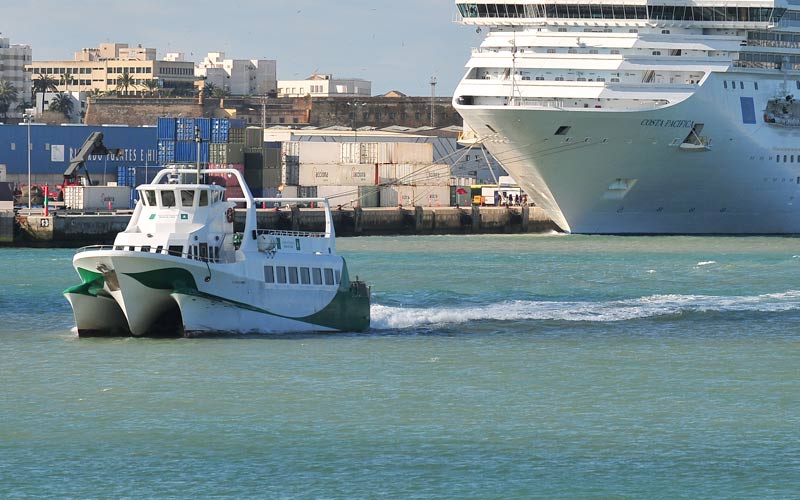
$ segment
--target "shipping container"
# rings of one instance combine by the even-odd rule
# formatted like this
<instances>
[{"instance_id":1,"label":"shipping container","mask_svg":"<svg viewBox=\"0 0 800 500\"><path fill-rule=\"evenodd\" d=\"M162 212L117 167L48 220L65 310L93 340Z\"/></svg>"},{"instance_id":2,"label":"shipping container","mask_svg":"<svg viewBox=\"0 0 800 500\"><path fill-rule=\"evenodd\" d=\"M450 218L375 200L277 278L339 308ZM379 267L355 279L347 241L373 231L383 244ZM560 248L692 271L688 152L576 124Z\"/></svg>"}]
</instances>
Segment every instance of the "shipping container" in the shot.
<instances>
[{"instance_id":1,"label":"shipping container","mask_svg":"<svg viewBox=\"0 0 800 500\"><path fill-rule=\"evenodd\" d=\"M360 206L359 195L359 186L344 186L339 185L335 186L317 186L317 196L323 198L327 198L331 207L335 209L339 206L346 207L353 207Z\"/></svg>"},{"instance_id":2,"label":"shipping container","mask_svg":"<svg viewBox=\"0 0 800 500\"><path fill-rule=\"evenodd\" d=\"M372 164L379 163L379 158L385 158L387 149L381 143L369 142L359 142L351 143L340 143L340 162L350 164ZM380 150L384 152L379 154Z\"/></svg>"},{"instance_id":3,"label":"shipping container","mask_svg":"<svg viewBox=\"0 0 800 500\"><path fill-rule=\"evenodd\" d=\"M250 148L261 148L263 144L263 137L264 133L262 128L258 127L247 127L245 134L245 147Z\"/></svg>"},{"instance_id":4,"label":"shipping container","mask_svg":"<svg viewBox=\"0 0 800 500\"><path fill-rule=\"evenodd\" d=\"M433 145L430 143L417 143L399 142L395 144L394 163L422 163L429 164L433 163Z\"/></svg>"},{"instance_id":5,"label":"shipping container","mask_svg":"<svg viewBox=\"0 0 800 500\"><path fill-rule=\"evenodd\" d=\"M407 184L435 186L449 186L451 182L450 166L446 164L424 164L422 165L416 165L414 169L409 181L403 183Z\"/></svg>"},{"instance_id":6,"label":"shipping container","mask_svg":"<svg viewBox=\"0 0 800 500\"><path fill-rule=\"evenodd\" d=\"M130 208L130 198L131 186L67 186L64 188L65 194L64 196L65 208L75 210L103 210L123 208Z\"/></svg>"},{"instance_id":7,"label":"shipping container","mask_svg":"<svg viewBox=\"0 0 800 500\"><path fill-rule=\"evenodd\" d=\"M200 133L200 137L203 142L209 142L211 139L212 123L210 118L195 118L195 127L199 128Z\"/></svg>"},{"instance_id":8,"label":"shipping container","mask_svg":"<svg viewBox=\"0 0 800 500\"><path fill-rule=\"evenodd\" d=\"M362 208L367 208L380 207L380 188L376 186L359 186L359 196L360 204Z\"/></svg>"},{"instance_id":9,"label":"shipping container","mask_svg":"<svg viewBox=\"0 0 800 500\"><path fill-rule=\"evenodd\" d=\"M320 142L300 142L298 148L298 154L300 163L318 164L335 164L340 162L340 144L336 143Z\"/></svg>"},{"instance_id":10,"label":"shipping container","mask_svg":"<svg viewBox=\"0 0 800 500\"><path fill-rule=\"evenodd\" d=\"M242 187L234 174L230 173L219 174L221 175L209 174L209 183L227 187L226 190L225 198L242 198L244 195ZM238 171L244 176L244 164L210 164L209 168L213 170L218 169L233 169Z\"/></svg>"},{"instance_id":11,"label":"shipping container","mask_svg":"<svg viewBox=\"0 0 800 500\"><path fill-rule=\"evenodd\" d=\"M157 147L157 160L159 164L163 165L164 164L176 162L175 155L176 142L171 140L159 140Z\"/></svg>"},{"instance_id":12,"label":"shipping container","mask_svg":"<svg viewBox=\"0 0 800 500\"><path fill-rule=\"evenodd\" d=\"M179 141L194 141L195 137L195 118L177 118L176 128L176 139Z\"/></svg>"},{"instance_id":13,"label":"shipping container","mask_svg":"<svg viewBox=\"0 0 800 500\"><path fill-rule=\"evenodd\" d=\"M299 171L300 167L299 164L285 164L282 169L282 183L285 185L299 185Z\"/></svg>"},{"instance_id":14,"label":"shipping container","mask_svg":"<svg viewBox=\"0 0 800 500\"><path fill-rule=\"evenodd\" d=\"M299 193L299 187L295 185L291 186L288 185L283 187L284 188L280 191L281 197L288 198L297 198Z\"/></svg>"},{"instance_id":15,"label":"shipping container","mask_svg":"<svg viewBox=\"0 0 800 500\"><path fill-rule=\"evenodd\" d=\"M208 147L210 148L209 153L210 163L221 164L244 164L244 149L243 144L219 144L213 143Z\"/></svg>"},{"instance_id":16,"label":"shipping container","mask_svg":"<svg viewBox=\"0 0 800 500\"><path fill-rule=\"evenodd\" d=\"M233 144L239 144L244 145L245 139L245 128L230 128L227 142Z\"/></svg>"},{"instance_id":17,"label":"shipping container","mask_svg":"<svg viewBox=\"0 0 800 500\"><path fill-rule=\"evenodd\" d=\"M281 168L281 148L267 148L263 150L264 160L264 168Z\"/></svg>"},{"instance_id":18,"label":"shipping container","mask_svg":"<svg viewBox=\"0 0 800 500\"><path fill-rule=\"evenodd\" d=\"M277 188L282 182L282 170L279 168L269 168L262 171L262 187L267 188Z\"/></svg>"},{"instance_id":19,"label":"shipping container","mask_svg":"<svg viewBox=\"0 0 800 500\"><path fill-rule=\"evenodd\" d=\"M472 205L471 191L469 186L462 186L454 185L450 187L450 206L467 207Z\"/></svg>"},{"instance_id":20,"label":"shipping container","mask_svg":"<svg viewBox=\"0 0 800 500\"><path fill-rule=\"evenodd\" d=\"M175 157L174 161L178 163L197 163L198 143L187 141L179 141L175 143ZM206 164L210 163L210 143L199 143L200 153L200 164Z\"/></svg>"},{"instance_id":21,"label":"shipping container","mask_svg":"<svg viewBox=\"0 0 800 500\"><path fill-rule=\"evenodd\" d=\"M282 151L282 157L284 158L290 156L299 157L299 148L300 142L284 142L281 147Z\"/></svg>"},{"instance_id":22,"label":"shipping container","mask_svg":"<svg viewBox=\"0 0 800 500\"><path fill-rule=\"evenodd\" d=\"M258 170L262 170L265 168L264 161L264 155L260 152L245 152L244 159L245 171Z\"/></svg>"},{"instance_id":23,"label":"shipping container","mask_svg":"<svg viewBox=\"0 0 800 500\"><path fill-rule=\"evenodd\" d=\"M383 207L395 207L401 204L405 206L444 207L449 206L450 202L450 186L413 186L399 185L397 186L381 186L380 191L380 205Z\"/></svg>"},{"instance_id":24,"label":"shipping container","mask_svg":"<svg viewBox=\"0 0 800 500\"><path fill-rule=\"evenodd\" d=\"M226 118L213 118L211 121L211 139L212 143L228 143L230 124L230 120Z\"/></svg>"},{"instance_id":25,"label":"shipping container","mask_svg":"<svg viewBox=\"0 0 800 500\"><path fill-rule=\"evenodd\" d=\"M169 140L173 141L176 140L176 125L177 121L176 118L164 117L158 118L157 125L157 138L160 140Z\"/></svg>"},{"instance_id":26,"label":"shipping container","mask_svg":"<svg viewBox=\"0 0 800 500\"><path fill-rule=\"evenodd\" d=\"M317 165L301 164L299 172L299 184L311 186L316 185L354 185L367 186L376 184L374 165L363 165L359 164L347 165L339 165L321 164Z\"/></svg>"},{"instance_id":27,"label":"shipping container","mask_svg":"<svg viewBox=\"0 0 800 500\"><path fill-rule=\"evenodd\" d=\"M317 186L298 186L298 197L303 198L318 198L318 190Z\"/></svg>"},{"instance_id":28,"label":"shipping container","mask_svg":"<svg viewBox=\"0 0 800 500\"><path fill-rule=\"evenodd\" d=\"M397 180L396 169L396 164L380 164L377 166L378 176L378 184L395 184Z\"/></svg>"}]
</instances>

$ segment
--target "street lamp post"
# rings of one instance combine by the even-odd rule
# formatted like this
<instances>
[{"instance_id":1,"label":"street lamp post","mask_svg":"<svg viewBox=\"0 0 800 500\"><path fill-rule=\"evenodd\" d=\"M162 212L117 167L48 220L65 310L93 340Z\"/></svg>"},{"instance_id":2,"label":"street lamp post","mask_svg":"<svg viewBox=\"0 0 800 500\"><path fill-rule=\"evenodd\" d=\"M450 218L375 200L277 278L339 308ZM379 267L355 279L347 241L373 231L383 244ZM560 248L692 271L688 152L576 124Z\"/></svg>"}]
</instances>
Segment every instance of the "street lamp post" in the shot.
<instances>
[{"instance_id":1,"label":"street lamp post","mask_svg":"<svg viewBox=\"0 0 800 500\"><path fill-rule=\"evenodd\" d=\"M356 115L358 107L362 107L366 105L366 103L362 103L353 101L355 102L348 102L347 104L352 111L352 127L354 131L354 142L358 142L357 141Z\"/></svg>"},{"instance_id":2,"label":"street lamp post","mask_svg":"<svg viewBox=\"0 0 800 500\"><path fill-rule=\"evenodd\" d=\"M27 158L28 180L28 207L29 211L32 207L31 196L32 185L31 187L31 122L33 117L32 113L28 112L23 114L23 119L26 123L27 127Z\"/></svg>"}]
</instances>

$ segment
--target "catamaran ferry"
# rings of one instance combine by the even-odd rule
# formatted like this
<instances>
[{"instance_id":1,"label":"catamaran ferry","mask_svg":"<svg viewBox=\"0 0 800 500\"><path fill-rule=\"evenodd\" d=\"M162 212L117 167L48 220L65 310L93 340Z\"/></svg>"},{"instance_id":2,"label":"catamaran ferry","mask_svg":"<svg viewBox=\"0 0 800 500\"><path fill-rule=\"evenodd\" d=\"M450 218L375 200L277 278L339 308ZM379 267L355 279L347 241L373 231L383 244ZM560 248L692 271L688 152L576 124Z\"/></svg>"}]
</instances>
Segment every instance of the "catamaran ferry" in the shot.
<instances>
[{"instance_id":1,"label":"catamaran ferry","mask_svg":"<svg viewBox=\"0 0 800 500\"><path fill-rule=\"evenodd\" d=\"M370 326L370 288L362 281L350 279L346 262L335 251L335 233L330 208L326 199L253 198L240 172L234 169L198 170L175 168L162 169L152 183L137 187L140 197L127 229L117 235L113 246L83 248L74 255L73 264L83 282L63 292L72 306L79 336L131 335L136 336L191 336L203 334L362 331ZM315 203L323 207L325 230L321 232L264 230L257 227L256 203ZM223 175L238 180L245 198L225 199L225 187L185 181L194 174L199 181L205 175ZM243 234L234 232L235 207L237 202L246 204Z\"/></svg>"},{"instance_id":2,"label":"catamaran ferry","mask_svg":"<svg viewBox=\"0 0 800 500\"><path fill-rule=\"evenodd\" d=\"M547 4L496 0L490 3L456 0L461 22L488 33L479 48L473 49L466 73L455 91L454 105L473 132L473 141L484 144L529 195L563 230L578 233L650 233L759 234L800 232L800 0L561 0Z\"/></svg>"}]
</instances>

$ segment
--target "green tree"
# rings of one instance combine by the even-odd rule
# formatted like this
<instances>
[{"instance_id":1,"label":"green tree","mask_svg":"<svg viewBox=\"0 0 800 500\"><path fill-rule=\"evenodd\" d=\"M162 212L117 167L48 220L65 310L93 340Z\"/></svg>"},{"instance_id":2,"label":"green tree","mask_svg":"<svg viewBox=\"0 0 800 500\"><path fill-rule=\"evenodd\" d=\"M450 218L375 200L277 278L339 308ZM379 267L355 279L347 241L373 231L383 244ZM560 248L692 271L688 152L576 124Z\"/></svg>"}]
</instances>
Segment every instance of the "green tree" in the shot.
<instances>
[{"instance_id":1,"label":"green tree","mask_svg":"<svg viewBox=\"0 0 800 500\"><path fill-rule=\"evenodd\" d=\"M205 96L212 96L217 89L218 88L214 83L210 82L206 82L203 86L203 92Z\"/></svg>"},{"instance_id":2,"label":"green tree","mask_svg":"<svg viewBox=\"0 0 800 500\"><path fill-rule=\"evenodd\" d=\"M160 86L158 80L152 79L154 80L144 80L142 85L144 88L151 96L159 94Z\"/></svg>"},{"instance_id":3,"label":"green tree","mask_svg":"<svg viewBox=\"0 0 800 500\"><path fill-rule=\"evenodd\" d=\"M66 93L67 92L69 92L69 86L72 82L73 78L73 74L66 72L68 73L61 74L60 77L61 83L64 84Z\"/></svg>"},{"instance_id":4,"label":"green tree","mask_svg":"<svg viewBox=\"0 0 800 500\"><path fill-rule=\"evenodd\" d=\"M128 94L129 88L136 88L135 77L127 72L125 72L117 78L116 90L124 92L124 96Z\"/></svg>"},{"instance_id":5,"label":"green tree","mask_svg":"<svg viewBox=\"0 0 800 500\"><path fill-rule=\"evenodd\" d=\"M8 80L0 80L0 114L4 119L7 117L7 113L11 106L18 98L18 90Z\"/></svg>"},{"instance_id":6,"label":"green tree","mask_svg":"<svg viewBox=\"0 0 800 500\"><path fill-rule=\"evenodd\" d=\"M57 85L58 81L49 75L43 74L39 74L39 77L32 82L32 101L36 102L36 95L41 93L42 94L49 92L57 92L58 90Z\"/></svg>"},{"instance_id":7,"label":"green tree","mask_svg":"<svg viewBox=\"0 0 800 500\"><path fill-rule=\"evenodd\" d=\"M60 113L68 119L72 113L74 104L70 95L65 93L59 92L50 100L49 110Z\"/></svg>"},{"instance_id":8,"label":"green tree","mask_svg":"<svg viewBox=\"0 0 800 500\"><path fill-rule=\"evenodd\" d=\"M213 94L212 92L213 97L222 99L227 97L231 95L229 90L225 88L220 88L218 87L213 90Z\"/></svg>"}]
</instances>

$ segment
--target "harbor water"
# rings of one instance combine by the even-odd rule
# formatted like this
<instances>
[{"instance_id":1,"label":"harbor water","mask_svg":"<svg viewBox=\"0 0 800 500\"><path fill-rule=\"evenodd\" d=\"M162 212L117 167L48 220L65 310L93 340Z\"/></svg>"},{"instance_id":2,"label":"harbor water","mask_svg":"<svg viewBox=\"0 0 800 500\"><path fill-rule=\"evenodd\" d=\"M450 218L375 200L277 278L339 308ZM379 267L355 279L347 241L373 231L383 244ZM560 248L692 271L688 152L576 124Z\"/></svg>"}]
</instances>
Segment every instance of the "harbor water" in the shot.
<instances>
[{"instance_id":1,"label":"harbor water","mask_svg":"<svg viewBox=\"0 0 800 500\"><path fill-rule=\"evenodd\" d=\"M366 334L180 339L77 339L69 305L60 293L79 279L71 267L72 250L2 249L0 310L0 498L323 498L327 499L688 498L797 498L800 488L800 238L602 237L548 235L340 238L337 243L352 272L373 285L372 330Z\"/></svg>"}]
</instances>

